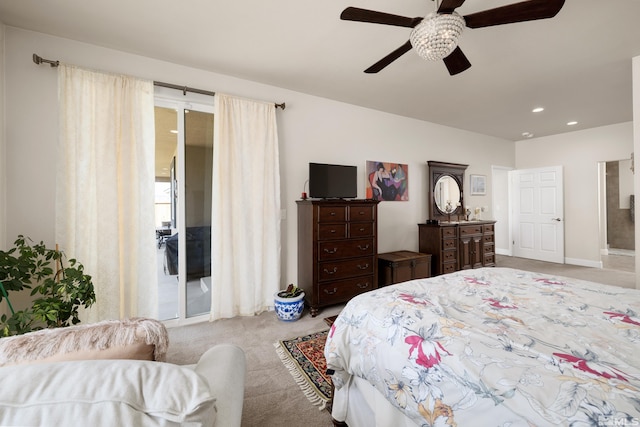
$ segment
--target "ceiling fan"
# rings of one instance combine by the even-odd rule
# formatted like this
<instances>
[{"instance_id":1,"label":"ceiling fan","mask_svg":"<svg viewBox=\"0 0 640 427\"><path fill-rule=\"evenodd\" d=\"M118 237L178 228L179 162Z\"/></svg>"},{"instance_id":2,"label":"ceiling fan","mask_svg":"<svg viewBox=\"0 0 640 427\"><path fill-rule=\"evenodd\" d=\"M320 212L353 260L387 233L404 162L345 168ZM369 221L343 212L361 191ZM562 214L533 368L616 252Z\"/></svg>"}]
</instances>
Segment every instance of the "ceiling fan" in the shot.
<instances>
[{"instance_id":1,"label":"ceiling fan","mask_svg":"<svg viewBox=\"0 0 640 427\"><path fill-rule=\"evenodd\" d=\"M472 28L478 28L554 17L564 5L565 0L529 0L462 16L455 12L466 0L442 0L437 10L424 17L411 18L370 10L353 7L348 7L341 13L340 18L345 20L365 22L412 28L409 40L397 49L368 68L364 73L377 73L407 52L413 48L422 58L430 60L443 60L450 74L454 75L462 72L472 66L458 45L458 39L465 27Z\"/></svg>"}]
</instances>

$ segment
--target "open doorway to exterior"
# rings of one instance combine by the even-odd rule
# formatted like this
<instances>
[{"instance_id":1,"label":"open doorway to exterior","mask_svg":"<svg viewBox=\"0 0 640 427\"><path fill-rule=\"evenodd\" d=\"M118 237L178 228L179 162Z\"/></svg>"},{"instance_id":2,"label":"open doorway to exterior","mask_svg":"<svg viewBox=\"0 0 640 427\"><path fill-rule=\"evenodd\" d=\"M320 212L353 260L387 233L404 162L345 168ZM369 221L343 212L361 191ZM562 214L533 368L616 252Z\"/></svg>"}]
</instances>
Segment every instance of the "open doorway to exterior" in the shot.
<instances>
[{"instance_id":1,"label":"open doorway to exterior","mask_svg":"<svg viewBox=\"0 0 640 427\"><path fill-rule=\"evenodd\" d=\"M209 105L199 105L182 101L162 100L157 99L155 111L156 126L156 231L158 256L159 320L181 323L208 317L211 305L211 213L213 142L213 107Z\"/></svg>"}]
</instances>

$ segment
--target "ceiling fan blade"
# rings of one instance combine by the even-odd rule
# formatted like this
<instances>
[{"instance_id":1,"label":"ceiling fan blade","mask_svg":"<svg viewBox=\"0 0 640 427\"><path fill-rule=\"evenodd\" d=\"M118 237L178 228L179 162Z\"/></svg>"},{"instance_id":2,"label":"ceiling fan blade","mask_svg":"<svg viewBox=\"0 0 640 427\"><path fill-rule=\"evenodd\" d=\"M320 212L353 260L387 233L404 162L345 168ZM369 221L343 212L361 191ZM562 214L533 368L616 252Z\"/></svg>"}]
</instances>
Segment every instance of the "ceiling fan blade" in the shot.
<instances>
[{"instance_id":1,"label":"ceiling fan blade","mask_svg":"<svg viewBox=\"0 0 640 427\"><path fill-rule=\"evenodd\" d=\"M529 0L479 12L464 16L467 28L478 28L526 21L550 18L556 15L564 5L565 0Z\"/></svg>"},{"instance_id":2,"label":"ceiling fan blade","mask_svg":"<svg viewBox=\"0 0 640 427\"><path fill-rule=\"evenodd\" d=\"M450 74L451 75L455 75L460 73L466 70L471 67L471 64L466 57L460 48L456 47L452 53L443 59L444 62Z\"/></svg>"},{"instance_id":3,"label":"ceiling fan blade","mask_svg":"<svg viewBox=\"0 0 640 427\"><path fill-rule=\"evenodd\" d=\"M392 52L388 55L364 71L366 73L376 73L380 71L397 59L407 52L412 49L410 41L407 42L397 49Z\"/></svg>"},{"instance_id":4,"label":"ceiling fan blade","mask_svg":"<svg viewBox=\"0 0 640 427\"><path fill-rule=\"evenodd\" d=\"M340 19L345 20L383 24L411 28L415 27L424 18L411 18L370 10L353 7L348 7L340 14Z\"/></svg>"},{"instance_id":5,"label":"ceiling fan blade","mask_svg":"<svg viewBox=\"0 0 640 427\"><path fill-rule=\"evenodd\" d=\"M438 13L451 13L457 8L461 6L465 1L466 0L443 0L438 9Z\"/></svg>"}]
</instances>

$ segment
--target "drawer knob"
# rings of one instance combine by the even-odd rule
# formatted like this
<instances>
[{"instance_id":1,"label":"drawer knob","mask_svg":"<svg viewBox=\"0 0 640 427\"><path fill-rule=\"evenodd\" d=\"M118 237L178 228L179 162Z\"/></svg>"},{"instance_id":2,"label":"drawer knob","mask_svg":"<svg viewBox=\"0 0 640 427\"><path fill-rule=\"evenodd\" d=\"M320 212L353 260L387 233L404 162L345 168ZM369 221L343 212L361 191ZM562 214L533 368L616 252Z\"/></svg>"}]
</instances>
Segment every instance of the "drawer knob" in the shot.
<instances>
[{"instance_id":1,"label":"drawer knob","mask_svg":"<svg viewBox=\"0 0 640 427\"><path fill-rule=\"evenodd\" d=\"M336 212L331 212L330 214L331 216L335 216L336 214Z\"/></svg>"},{"instance_id":2,"label":"drawer knob","mask_svg":"<svg viewBox=\"0 0 640 427\"><path fill-rule=\"evenodd\" d=\"M328 270L325 267L324 272L327 274L335 274L337 271L338 270L337 267L334 267L332 271Z\"/></svg>"},{"instance_id":3,"label":"drawer knob","mask_svg":"<svg viewBox=\"0 0 640 427\"><path fill-rule=\"evenodd\" d=\"M333 249L329 249L325 248L324 251L326 253L331 254L335 254L337 252L337 248L334 247Z\"/></svg>"},{"instance_id":4,"label":"drawer knob","mask_svg":"<svg viewBox=\"0 0 640 427\"><path fill-rule=\"evenodd\" d=\"M361 289L365 289L369 287L369 283L367 282L365 283L359 283L358 282L357 287Z\"/></svg>"},{"instance_id":5,"label":"drawer knob","mask_svg":"<svg viewBox=\"0 0 640 427\"><path fill-rule=\"evenodd\" d=\"M324 290L325 293L329 295L332 295L336 293L337 292L337 288L334 287L333 290L325 289Z\"/></svg>"},{"instance_id":6,"label":"drawer knob","mask_svg":"<svg viewBox=\"0 0 640 427\"><path fill-rule=\"evenodd\" d=\"M364 232L365 231L365 227L364 229L363 227L359 229L360 232Z\"/></svg>"},{"instance_id":7,"label":"drawer knob","mask_svg":"<svg viewBox=\"0 0 640 427\"><path fill-rule=\"evenodd\" d=\"M369 264L368 263L363 266L359 264L356 266L361 270L367 270L369 268Z\"/></svg>"},{"instance_id":8,"label":"drawer knob","mask_svg":"<svg viewBox=\"0 0 640 427\"><path fill-rule=\"evenodd\" d=\"M367 245L363 247L362 245L358 245L358 247L359 249L365 251L363 250L368 250L370 246L367 243Z\"/></svg>"}]
</instances>

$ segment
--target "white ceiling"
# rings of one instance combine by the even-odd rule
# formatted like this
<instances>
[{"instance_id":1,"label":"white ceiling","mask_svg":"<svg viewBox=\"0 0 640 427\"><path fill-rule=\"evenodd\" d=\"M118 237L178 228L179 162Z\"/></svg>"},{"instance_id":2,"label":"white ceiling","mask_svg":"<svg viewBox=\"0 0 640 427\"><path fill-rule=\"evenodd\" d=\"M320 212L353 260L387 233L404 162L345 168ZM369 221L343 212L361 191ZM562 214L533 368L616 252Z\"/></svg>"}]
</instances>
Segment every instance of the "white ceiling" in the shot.
<instances>
[{"instance_id":1,"label":"white ceiling","mask_svg":"<svg viewBox=\"0 0 640 427\"><path fill-rule=\"evenodd\" d=\"M632 121L631 57L640 56L640 0L568 0L555 18L465 31L459 44L473 66L457 76L450 76L442 62L426 62L411 51L377 74L366 74L362 71L407 41L411 29L339 20L340 12L349 5L411 17L424 16L435 8L433 0L345 0L323 1L295 0L108 0L0 0L0 20L8 25L86 42L358 105L511 140L521 140L523 132L532 132L536 137L624 122ZM456 11L463 15L512 3L518 0L469 0ZM535 114L530 111L537 106L545 106L545 112ZM570 120L579 121L574 127L565 125Z\"/></svg>"}]
</instances>

